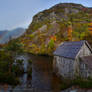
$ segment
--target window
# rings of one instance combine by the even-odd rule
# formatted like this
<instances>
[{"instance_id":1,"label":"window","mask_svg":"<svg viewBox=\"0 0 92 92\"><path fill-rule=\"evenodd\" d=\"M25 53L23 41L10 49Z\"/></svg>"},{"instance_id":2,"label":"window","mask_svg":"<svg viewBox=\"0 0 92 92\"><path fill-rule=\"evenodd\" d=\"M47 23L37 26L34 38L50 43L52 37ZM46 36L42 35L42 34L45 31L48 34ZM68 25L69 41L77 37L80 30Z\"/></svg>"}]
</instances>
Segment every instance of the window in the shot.
<instances>
[{"instance_id":1,"label":"window","mask_svg":"<svg viewBox=\"0 0 92 92\"><path fill-rule=\"evenodd\" d=\"M82 69L85 69L85 64L83 64L81 65Z\"/></svg>"},{"instance_id":2,"label":"window","mask_svg":"<svg viewBox=\"0 0 92 92\"><path fill-rule=\"evenodd\" d=\"M83 68L85 69L85 64L83 64Z\"/></svg>"}]
</instances>

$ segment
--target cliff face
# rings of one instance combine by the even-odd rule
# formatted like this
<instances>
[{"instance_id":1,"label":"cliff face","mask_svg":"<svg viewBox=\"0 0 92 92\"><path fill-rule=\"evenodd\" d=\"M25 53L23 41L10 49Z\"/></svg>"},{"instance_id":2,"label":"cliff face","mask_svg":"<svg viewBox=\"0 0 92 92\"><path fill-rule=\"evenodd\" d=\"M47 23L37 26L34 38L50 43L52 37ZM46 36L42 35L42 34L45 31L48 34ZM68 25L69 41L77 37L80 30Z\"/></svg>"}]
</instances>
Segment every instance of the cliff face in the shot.
<instances>
[{"instance_id":1,"label":"cliff face","mask_svg":"<svg viewBox=\"0 0 92 92\"><path fill-rule=\"evenodd\" d=\"M79 4L67 3L61 3L54 6L47 10L40 12L33 17L33 20L24 36L23 35L21 39L24 46L25 50L32 53L45 54L51 54L55 49L61 42L69 40L68 39L67 34L68 26L71 25L72 25L72 30L74 31L72 40L83 40L86 35L88 27L88 23L92 21L92 8L88 8L83 6Z\"/></svg>"}]
</instances>

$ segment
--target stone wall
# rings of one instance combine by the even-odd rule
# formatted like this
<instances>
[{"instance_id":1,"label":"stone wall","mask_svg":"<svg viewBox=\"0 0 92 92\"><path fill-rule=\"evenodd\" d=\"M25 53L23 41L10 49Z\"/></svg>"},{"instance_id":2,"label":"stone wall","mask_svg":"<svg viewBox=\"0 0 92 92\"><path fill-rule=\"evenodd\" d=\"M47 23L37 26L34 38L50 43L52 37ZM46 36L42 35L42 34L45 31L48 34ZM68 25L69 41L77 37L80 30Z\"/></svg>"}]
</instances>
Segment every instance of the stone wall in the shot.
<instances>
[{"instance_id":1,"label":"stone wall","mask_svg":"<svg viewBox=\"0 0 92 92\"><path fill-rule=\"evenodd\" d=\"M54 56L53 67L54 65L54 70L58 73L64 77L72 77L70 78L77 76L81 76L79 75L86 77L84 76L88 76L91 75L92 77L92 75L91 71L87 68L84 69L84 71L82 67L83 65L80 61L80 57L91 55L91 51L90 50L87 46L88 45L84 44L77 55L75 59L76 60L71 59L58 56Z\"/></svg>"},{"instance_id":2,"label":"stone wall","mask_svg":"<svg viewBox=\"0 0 92 92\"><path fill-rule=\"evenodd\" d=\"M79 74L81 77L84 77L84 78L89 76L92 76L91 70L84 63L80 61L80 57L83 57L83 56L88 56L88 55L91 55L92 54L89 48L87 47L87 45L85 44L82 47L77 56L76 56L76 64L75 64L76 70L78 70ZM78 69L79 69L79 70Z\"/></svg>"},{"instance_id":3,"label":"stone wall","mask_svg":"<svg viewBox=\"0 0 92 92\"><path fill-rule=\"evenodd\" d=\"M57 72L58 73L62 76L65 77L73 77L74 75L74 60L72 59L62 57L58 56L54 56L54 59L53 64L54 68Z\"/></svg>"},{"instance_id":4,"label":"stone wall","mask_svg":"<svg viewBox=\"0 0 92 92\"><path fill-rule=\"evenodd\" d=\"M92 70L90 70L90 68L85 64L81 61L80 64L80 71L81 77L88 78L88 77L92 77Z\"/></svg>"},{"instance_id":5,"label":"stone wall","mask_svg":"<svg viewBox=\"0 0 92 92\"><path fill-rule=\"evenodd\" d=\"M92 54L90 50L85 43L80 50L77 56L75 57L78 58L83 56L87 56Z\"/></svg>"}]
</instances>

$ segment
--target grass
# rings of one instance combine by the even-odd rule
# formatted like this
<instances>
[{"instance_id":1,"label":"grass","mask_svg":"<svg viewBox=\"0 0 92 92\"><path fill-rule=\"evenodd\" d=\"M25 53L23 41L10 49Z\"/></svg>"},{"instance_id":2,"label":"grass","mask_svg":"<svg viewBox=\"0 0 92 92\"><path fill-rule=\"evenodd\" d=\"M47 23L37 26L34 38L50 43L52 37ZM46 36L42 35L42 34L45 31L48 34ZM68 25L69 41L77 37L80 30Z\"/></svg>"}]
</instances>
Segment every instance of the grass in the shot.
<instances>
[{"instance_id":1,"label":"grass","mask_svg":"<svg viewBox=\"0 0 92 92\"><path fill-rule=\"evenodd\" d=\"M90 78L86 79L79 78L72 80L67 80L69 79L62 80L60 88L62 90L66 89L72 86L79 86L81 88L92 88L92 79Z\"/></svg>"}]
</instances>

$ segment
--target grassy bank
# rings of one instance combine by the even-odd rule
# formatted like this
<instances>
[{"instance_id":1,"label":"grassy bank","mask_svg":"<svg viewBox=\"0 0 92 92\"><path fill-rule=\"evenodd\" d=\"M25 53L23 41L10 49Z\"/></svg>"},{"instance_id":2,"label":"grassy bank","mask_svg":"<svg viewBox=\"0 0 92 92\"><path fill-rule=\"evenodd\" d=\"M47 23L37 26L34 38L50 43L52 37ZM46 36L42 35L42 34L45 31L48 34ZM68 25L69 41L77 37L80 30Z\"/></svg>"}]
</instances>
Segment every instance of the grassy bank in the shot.
<instances>
[{"instance_id":1,"label":"grassy bank","mask_svg":"<svg viewBox=\"0 0 92 92\"><path fill-rule=\"evenodd\" d=\"M63 90L68 88L72 86L77 86L81 88L92 88L92 79L90 78L86 79L80 78L76 78L78 79L70 80L66 79L61 81L60 89Z\"/></svg>"}]
</instances>

